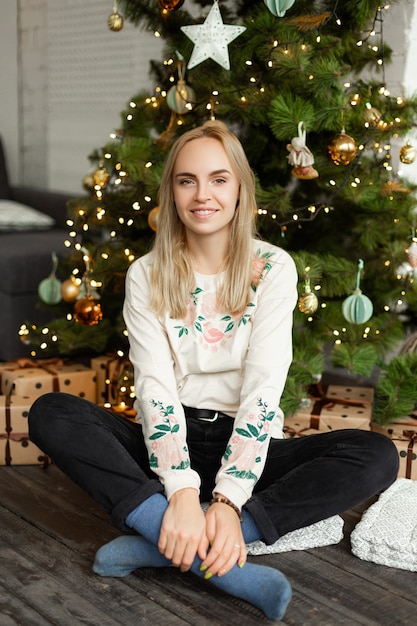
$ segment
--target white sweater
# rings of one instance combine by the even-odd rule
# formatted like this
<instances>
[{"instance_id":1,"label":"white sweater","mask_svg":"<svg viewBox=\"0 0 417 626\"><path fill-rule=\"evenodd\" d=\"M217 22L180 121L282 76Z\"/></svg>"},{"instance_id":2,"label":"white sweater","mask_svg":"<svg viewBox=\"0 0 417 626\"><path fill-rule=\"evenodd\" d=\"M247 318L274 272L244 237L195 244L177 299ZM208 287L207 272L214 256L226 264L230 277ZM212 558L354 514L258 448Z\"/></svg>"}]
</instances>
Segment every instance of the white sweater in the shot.
<instances>
[{"instance_id":1,"label":"white sweater","mask_svg":"<svg viewBox=\"0 0 417 626\"><path fill-rule=\"evenodd\" d=\"M134 367L137 419L142 424L151 467L163 484L168 499L178 490L187 487L200 488L200 477L191 469L186 439L186 423L182 405L221 411L235 418L234 428L216 478L216 491L227 497L240 508L249 498L264 468L270 437L281 438L283 418L279 403L292 357L292 313L297 300L297 273L291 257L282 249L262 241L254 241L254 272L259 278L258 285L251 290L251 299L243 316L234 316L216 310L216 290L222 275L204 275L196 273L196 288L190 296L185 319L172 319L168 314L159 319L149 306L149 287L152 252L134 261L127 274L124 313L130 345L130 359Z\"/></svg>"}]
</instances>

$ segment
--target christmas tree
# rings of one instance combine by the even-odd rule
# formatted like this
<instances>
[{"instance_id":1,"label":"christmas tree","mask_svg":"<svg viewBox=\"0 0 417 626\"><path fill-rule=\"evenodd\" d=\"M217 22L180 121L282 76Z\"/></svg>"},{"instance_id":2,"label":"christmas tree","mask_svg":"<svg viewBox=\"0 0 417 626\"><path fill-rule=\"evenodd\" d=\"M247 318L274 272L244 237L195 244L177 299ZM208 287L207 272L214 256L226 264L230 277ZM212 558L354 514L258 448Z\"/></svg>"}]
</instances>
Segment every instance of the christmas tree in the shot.
<instances>
[{"instance_id":1,"label":"christmas tree","mask_svg":"<svg viewBox=\"0 0 417 626\"><path fill-rule=\"evenodd\" d=\"M58 269L43 285L42 296L57 317L44 329L25 324L20 333L38 357L52 351L65 355L128 351L128 341L121 313L125 272L134 259L148 251L158 224L158 185L167 153L176 136L211 117L225 121L241 139L257 179L258 229L261 237L290 251L298 268L300 297L294 320L294 358L281 405L288 415L297 410L308 386L319 380L328 363L364 378L379 371L375 413L382 422L410 412L417 401L415 335L417 296L416 186L398 175L392 164L392 139L404 138L399 157L403 164L413 163L416 148L406 140L417 116L417 97L389 93L384 69L392 54L383 41L383 25L389 6L375 1L252 0L230 2L178 0L124 0L108 19L108 28L118 31L126 19L164 39L164 58L150 62L155 91L135 93L121 115L121 127L113 131L108 142L90 156L97 169L83 181L88 193L69 204L68 256L59 260Z\"/></svg>"}]
</instances>

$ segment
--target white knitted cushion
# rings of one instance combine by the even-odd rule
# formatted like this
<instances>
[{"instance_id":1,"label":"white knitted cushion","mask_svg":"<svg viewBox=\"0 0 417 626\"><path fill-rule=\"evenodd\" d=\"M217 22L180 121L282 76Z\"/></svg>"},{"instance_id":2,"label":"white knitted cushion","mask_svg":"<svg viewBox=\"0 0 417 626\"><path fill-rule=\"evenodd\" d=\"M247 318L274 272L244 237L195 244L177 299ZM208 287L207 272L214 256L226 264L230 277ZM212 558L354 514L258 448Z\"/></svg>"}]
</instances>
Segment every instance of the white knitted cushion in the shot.
<instances>
[{"instance_id":1,"label":"white knitted cushion","mask_svg":"<svg viewBox=\"0 0 417 626\"><path fill-rule=\"evenodd\" d=\"M351 535L352 553L361 559L388 566L417 572L417 481L403 478L398 478L363 515L361 520L356 526Z\"/></svg>"},{"instance_id":2,"label":"white knitted cushion","mask_svg":"<svg viewBox=\"0 0 417 626\"><path fill-rule=\"evenodd\" d=\"M7 199L0 199L0 231L4 231L8 232L13 231L44 230L52 227L56 223L52 217L26 205Z\"/></svg>"},{"instance_id":3,"label":"white knitted cushion","mask_svg":"<svg viewBox=\"0 0 417 626\"><path fill-rule=\"evenodd\" d=\"M250 555L256 555L267 554L299 550L303 550L335 544L339 543L343 537L343 530L344 520L339 516L334 516L315 523L309 526L292 531L281 537L273 545L266 545L261 541L257 541L247 544L247 553Z\"/></svg>"}]
</instances>

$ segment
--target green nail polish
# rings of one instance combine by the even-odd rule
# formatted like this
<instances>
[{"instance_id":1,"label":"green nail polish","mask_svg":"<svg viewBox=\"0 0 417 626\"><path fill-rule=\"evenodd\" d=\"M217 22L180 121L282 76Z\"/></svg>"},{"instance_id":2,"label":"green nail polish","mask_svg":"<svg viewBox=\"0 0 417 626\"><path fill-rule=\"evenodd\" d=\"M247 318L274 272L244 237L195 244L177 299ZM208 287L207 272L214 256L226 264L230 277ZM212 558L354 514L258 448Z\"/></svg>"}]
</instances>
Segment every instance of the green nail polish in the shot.
<instances>
[{"instance_id":1,"label":"green nail polish","mask_svg":"<svg viewBox=\"0 0 417 626\"><path fill-rule=\"evenodd\" d=\"M204 578L205 580L209 580L213 575L212 573L208 571L205 575Z\"/></svg>"},{"instance_id":2,"label":"green nail polish","mask_svg":"<svg viewBox=\"0 0 417 626\"><path fill-rule=\"evenodd\" d=\"M243 568L245 564L245 561L242 561L238 564L239 568Z\"/></svg>"},{"instance_id":3,"label":"green nail polish","mask_svg":"<svg viewBox=\"0 0 417 626\"><path fill-rule=\"evenodd\" d=\"M207 570L208 568L209 567L205 565L201 565L199 569L200 569L201 572L203 572Z\"/></svg>"}]
</instances>

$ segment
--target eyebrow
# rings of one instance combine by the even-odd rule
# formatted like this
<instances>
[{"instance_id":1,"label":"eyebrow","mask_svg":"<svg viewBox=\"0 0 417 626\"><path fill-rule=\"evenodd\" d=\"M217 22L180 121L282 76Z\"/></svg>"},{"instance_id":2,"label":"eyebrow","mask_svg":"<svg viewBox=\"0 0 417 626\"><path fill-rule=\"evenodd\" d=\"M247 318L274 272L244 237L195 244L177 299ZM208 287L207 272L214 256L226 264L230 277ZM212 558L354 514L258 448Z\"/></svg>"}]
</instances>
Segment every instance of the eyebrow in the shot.
<instances>
[{"instance_id":1,"label":"eyebrow","mask_svg":"<svg viewBox=\"0 0 417 626\"><path fill-rule=\"evenodd\" d=\"M215 170L209 173L210 176L219 175L224 173L231 174L229 170L224 168L224 169ZM195 174L188 172L180 172L175 175L175 177L185 177L183 176L191 177L195 177Z\"/></svg>"}]
</instances>

